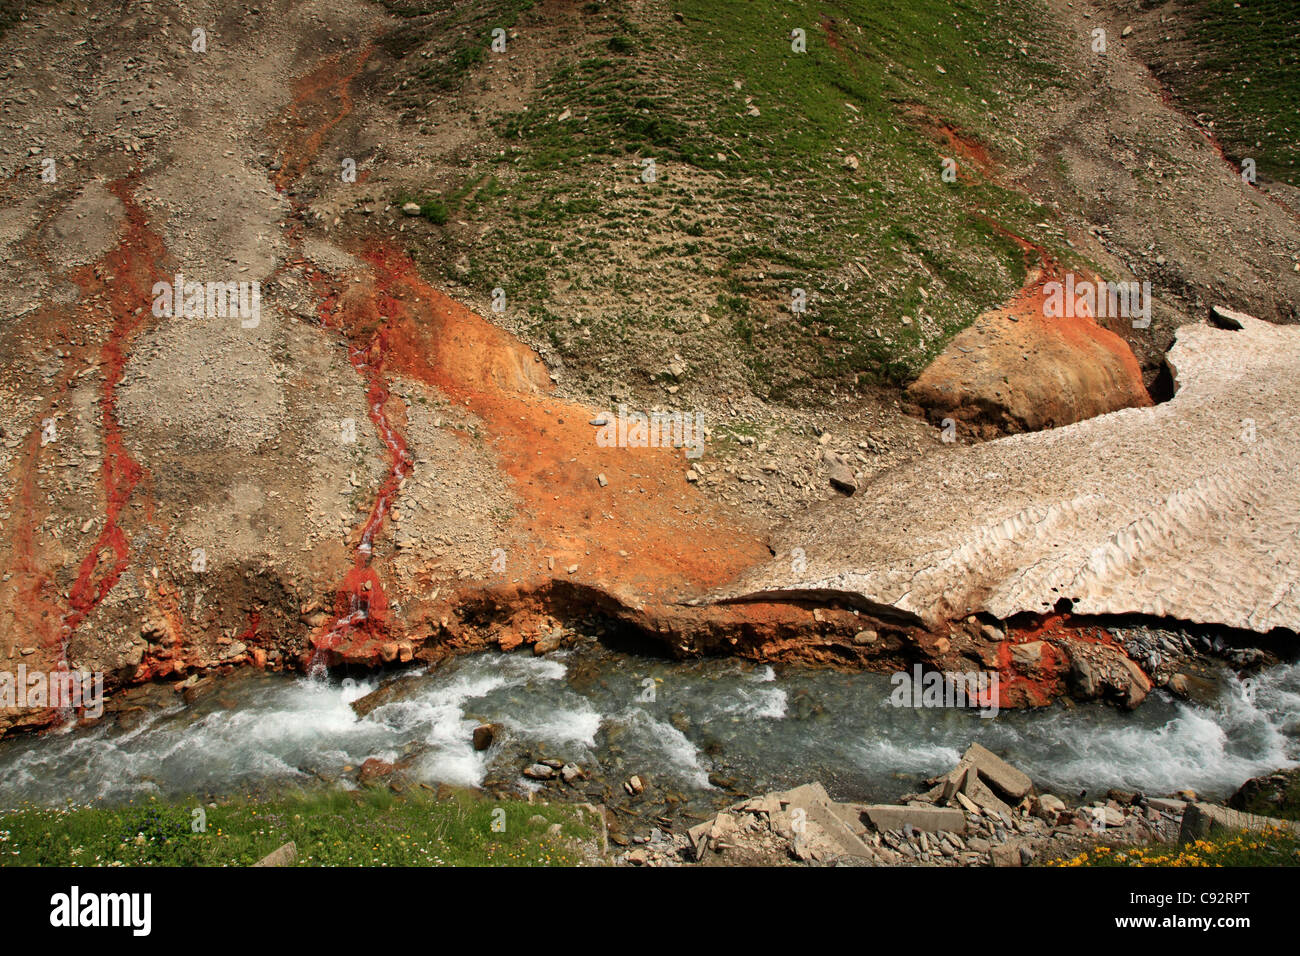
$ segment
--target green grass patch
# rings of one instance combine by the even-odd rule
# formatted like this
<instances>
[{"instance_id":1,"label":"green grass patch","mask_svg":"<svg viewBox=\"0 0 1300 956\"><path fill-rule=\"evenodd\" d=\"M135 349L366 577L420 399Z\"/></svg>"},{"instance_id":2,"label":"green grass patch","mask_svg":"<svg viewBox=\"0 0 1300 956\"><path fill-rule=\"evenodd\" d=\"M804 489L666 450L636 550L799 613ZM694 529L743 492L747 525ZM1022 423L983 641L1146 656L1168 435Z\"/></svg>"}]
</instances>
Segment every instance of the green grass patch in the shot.
<instances>
[{"instance_id":1,"label":"green grass patch","mask_svg":"<svg viewBox=\"0 0 1300 956\"><path fill-rule=\"evenodd\" d=\"M395 196L395 205L401 206L413 202L420 207L419 216L437 225L443 225L448 221L450 214L447 204L441 199L437 197L420 197L405 193L400 193Z\"/></svg>"},{"instance_id":2,"label":"green grass patch","mask_svg":"<svg viewBox=\"0 0 1300 956\"><path fill-rule=\"evenodd\" d=\"M1192 0L1182 12L1189 24L1185 33L1196 49L1190 63L1184 55L1177 64L1163 63L1157 68L1163 80L1170 86L1180 105L1192 112L1212 115L1217 137L1232 160L1254 158L1258 172L1300 187L1300 12L1294 0Z\"/></svg>"},{"instance_id":3,"label":"green grass patch","mask_svg":"<svg viewBox=\"0 0 1300 956\"><path fill-rule=\"evenodd\" d=\"M353 792L334 791L255 801L237 800L212 807L152 801L115 807L21 808L0 813L0 864L12 866L248 866L291 840L297 846L299 866L562 866L582 863L576 843L597 841L596 822L589 812L582 823L574 806L562 804L532 804L517 800L496 801L465 791L439 797L420 789L399 795L387 790ZM549 832L558 823L559 834Z\"/></svg>"}]
</instances>

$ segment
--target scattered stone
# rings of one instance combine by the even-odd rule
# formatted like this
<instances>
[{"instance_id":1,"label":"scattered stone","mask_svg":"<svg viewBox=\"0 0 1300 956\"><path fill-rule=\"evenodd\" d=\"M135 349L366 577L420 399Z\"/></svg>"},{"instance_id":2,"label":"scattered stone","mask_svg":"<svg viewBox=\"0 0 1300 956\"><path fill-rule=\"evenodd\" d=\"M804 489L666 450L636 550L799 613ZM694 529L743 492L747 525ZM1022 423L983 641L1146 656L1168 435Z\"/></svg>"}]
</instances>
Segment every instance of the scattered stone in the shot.
<instances>
[{"instance_id":1,"label":"scattered stone","mask_svg":"<svg viewBox=\"0 0 1300 956\"><path fill-rule=\"evenodd\" d=\"M1300 769L1276 770L1272 773L1250 779L1237 790L1227 802L1228 806L1241 811L1267 815L1293 816L1300 807Z\"/></svg>"},{"instance_id":2,"label":"scattered stone","mask_svg":"<svg viewBox=\"0 0 1300 956\"><path fill-rule=\"evenodd\" d=\"M399 769L396 764L373 757L370 757L363 762L358 772L358 782L361 786L371 788L387 784L387 778Z\"/></svg>"},{"instance_id":3,"label":"scattered stone","mask_svg":"<svg viewBox=\"0 0 1300 956\"><path fill-rule=\"evenodd\" d=\"M1033 641L1015 645L1011 648L1013 661L1023 667L1034 668L1040 664L1044 645L1044 641Z\"/></svg>"},{"instance_id":4,"label":"scattered stone","mask_svg":"<svg viewBox=\"0 0 1300 956\"><path fill-rule=\"evenodd\" d=\"M480 725L474 729L472 739L474 751L484 751L490 748L494 742L501 728L500 724L491 723Z\"/></svg>"},{"instance_id":5,"label":"scattered stone","mask_svg":"<svg viewBox=\"0 0 1300 956\"><path fill-rule=\"evenodd\" d=\"M828 475L829 481L833 487L849 496L855 493L858 487L852 469L846 465L835 465L830 468Z\"/></svg>"},{"instance_id":6,"label":"scattered stone","mask_svg":"<svg viewBox=\"0 0 1300 956\"><path fill-rule=\"evenodd\" d=\"M296 860L297 854L295 842L291 841L283 845L253 864L254 867L275 867L292 865Z\"/></svg>"},{"instance_id":7,"label":"scattered stone","mask_svg":"<svg viewBox=\"0 0 1300 956\"><path fill-rule=\"evenodd\" d=\"M351 707L358 717L365 717L378 708L386 704L403 700L419 692L422 686L421 678L411 677L402 677L382 685L370 693L351 702Z\"/></svg>"},{"instance_id":8,"label":"scattered stone","mask_svg":"<svg viewBox=\"0 0 1300 956\"><path fill-rule=\"evenodd\" d=\"M535 763L523 769L523 775L528 778L543 781L552 779L556 772L550 767L542 763Z\"/></svg>"},{"instance_id":9,"label":"scattered stone","mask_svg":"<svg viewBox=\"0 0 1300 956\"><path fill-rule=\"evenodd\" d=\"M420 215L421 209L420 205L415 202L408 202L403 204L402 209L403 214L409 216L416 216Z\"/></svg>"},{"instance_id":10,"label":"scattered stone","mask_svg":"<svg viewBox=\"0 0 1300 956\"><path fill-rule=\"evenodd\" d=\"M1040 794L1037 799L1037 803L1039 814L1043 819L1054 821L1066 808L1064 801L1052 794Z\"/></svg>"},{"instance_id":11,"label":"scattered stone","mask_svg":"<svg viewBox=\"0 0 1300 956\"><path fill-rule=\"evenodd\" d=\"M1248 315L1216 305L1211 307L1209 317L1210 324L1221 329L1237 331L1245 329L1242 319L1250 319Z\"/></svg>"},{"instance_id":12,"label":"scattered stone","mask_svg":"<svg viewBox=\"0 0 1300 956\"><path fill-rule=\"evenodd\" d=\"M1016 801L1024 798L1032 788L1032 782L1029 777L984 747L978 744L972 744L967 750L958 766L976 769L977 774L1009 800Z\"/></svg>"},{"instance_id":13,"label":"scattered stone","mask_svg":"<svg viewBox=\"0 0 1300 956\"><path fill-rule=\"evenodd\" d=\"M1019 843L1013 841L1002 844L993 845L990 851L991 864L996 867L1017 867L1022 866L1021 847Z\"/></svg>"}]
</instances>

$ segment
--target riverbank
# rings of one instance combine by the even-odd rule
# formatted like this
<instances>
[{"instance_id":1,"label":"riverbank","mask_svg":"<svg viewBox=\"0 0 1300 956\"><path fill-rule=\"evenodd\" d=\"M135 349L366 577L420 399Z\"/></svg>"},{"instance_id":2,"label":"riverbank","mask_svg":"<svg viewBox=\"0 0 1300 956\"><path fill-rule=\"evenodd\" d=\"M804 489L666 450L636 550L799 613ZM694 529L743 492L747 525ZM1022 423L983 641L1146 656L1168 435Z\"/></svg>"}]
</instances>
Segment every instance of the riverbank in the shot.
<instances>
[{"instance_id":1,"label":"riverbank","mask_svg":"<svg viewBox=\"0 0 1300 956\"><path fill-rule=\"evenodd\" d=\"M395 793L387 788L284 793L272 798L209 802L148 799L115 806L20 807L0 813L0 866L134 867L181 866L420 866L531 867L691 865L734 867L764 865L1153 867L1300 866L1300 834L1282 824L1255 829L1220 828L1194 834L1178 824L1186 809L1180 801L1115 793L1091 807L1069 810L1051 794L1027 794L1021 805L996 812L899 805L859 808L830 801L820 783L751 799L676 835L656 828L627 850L610 844L606 834L607 807L534 799L499 800L479 791L421 786ZM1017 774L988 754L998 772L989 782Z\"/></svg>"}]
</instances>

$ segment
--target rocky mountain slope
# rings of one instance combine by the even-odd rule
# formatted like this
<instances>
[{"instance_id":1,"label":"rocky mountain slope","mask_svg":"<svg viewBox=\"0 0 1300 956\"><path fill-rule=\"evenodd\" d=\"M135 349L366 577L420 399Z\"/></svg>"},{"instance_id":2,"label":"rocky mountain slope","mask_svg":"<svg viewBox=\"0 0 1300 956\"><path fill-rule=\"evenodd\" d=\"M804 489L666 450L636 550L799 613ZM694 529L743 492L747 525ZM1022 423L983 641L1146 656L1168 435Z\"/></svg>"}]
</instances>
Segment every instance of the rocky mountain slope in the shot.
<instances>
[{"instance_id":1,"label":"rocky mountain slope","mask_svg":"<svg viewBox=\"0 0 1300 956\"><path fill-rule=\"evenodd\" d=\"M932 648L951 610L978 602L996 615L1041 606L1053 586L1097 610L1201 611L1163 591L1203 581L1217 555L1243 569L1221 619L1250 627L1293 626L1284 585L1293 558L1266 517L1294 503L1273 495L1290 460L1286 401L1288 329L1203 330L1210 304L1243 309L1267 323L1294 323L1300 288L1295 190L1276 177L1249 184L1147 70L1115 7L1054 1L731 4L660 0L218 4L144 3L7 4L0 29L0 654L12 667L102 670L112 686L248 665L283 668L430 660L468 646L554 646L566 620L606 614L682 653L737 651L862 664L862 611L776 595L759 602L708 604L706 594L737 593L808 527L849 528L811 567L894 578L918 554L940 555L924 588L838 586L915 615L898 627ZM1169 397L1164 351L1206 351L1235 335L1262 377L1231 378L1206 358L1207 382L1170 402L986 446L975 439L1066 420L1011 414L1017 394L955 403L978 411L948 435L902 392L980 317L1004 315L1047 268L1154 286L1151 325L1087 317L1086 334L1124 374L1075 374L1103 353L1003 335L977 378L1076 383L1056 396L1074 418ZM1133 561L1130 547L1081 585L1062 577L1102 541L1215 469L1229 471L1202 503L1219 514L1170 538L1223 530L1225 546L1176 574ZM1063 558L1029 583L1014 573L1031 552L1000 543L996 568L964 563L1010 508L1036 521L1085 496L1059 530ZM597 439L619 410L680 412L704 427L701 459L681 439L623 448ZM965 522L930 534L880 517L919 507L933 477L947 474ZM1238 412L1258 419L1238 472L1225 456ZM243 314L217 304L209 284L259 283ZM50 708L6 709L4 728L48 724ZM1007 467L1053 481L976 481L1004 454ZM1185 413L1200 431L1184 445L1168 432ZM1104 54L1091 45L1096 24L1109 30ZM957 363L951 387L978 388ZM1128 491L1105 481L1119 460Z\"/></svg>"}]
</instances>

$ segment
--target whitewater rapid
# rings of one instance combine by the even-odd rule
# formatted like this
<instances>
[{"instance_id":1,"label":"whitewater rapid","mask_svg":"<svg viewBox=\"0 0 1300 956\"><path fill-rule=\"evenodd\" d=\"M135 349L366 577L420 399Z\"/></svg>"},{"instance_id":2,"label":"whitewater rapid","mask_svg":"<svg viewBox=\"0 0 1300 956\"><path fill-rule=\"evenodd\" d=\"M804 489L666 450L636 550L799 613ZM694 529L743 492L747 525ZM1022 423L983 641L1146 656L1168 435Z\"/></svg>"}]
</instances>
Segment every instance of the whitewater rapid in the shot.
<instances>
[{"instance_id":1,"label":"whitewater rapid","mask_svg":"<svg viewBox=\"0 0 1300 956\"><path fill-rule=\"evenodd\" d=\"M1300 748L1300 667L1282 664L1247 682L1224 671L1217 700L1200 704L1178 702L1158 692L1134 713L1098 705L1060 705L1034 712L1004 711L992 720L953 710L892 708L887 675L850 674L722 660L686 663L630 657L595 647L545 656L487 653L456 660L436 670L332 680L252 674L230 679L189 707L179 702L123 727L110 717L96 727L0 743L3 805L122 802L152 795L180 799L269 791L282 786L355 786L355 771L367 758L407 762L407 774L420 782L471 787L505 782L519 790L537 787L518 773L533 754L545 753L578 763L617 783L634 772L705 800L726 798L708 782L712 771L756 792L819 779L841 799L895 799L924 777L949 769L971 741L979 741L1027 771L1039 786L1069 796L1119 787L1157 795L1188 787L1210 797L1225 797L1249 777L1297 763ZM403 690L362 719L349 704L395 679ZM471 747L472 730L485 721L502 725L497 743L481 753Z\"/></svg>"}]
</instances>

